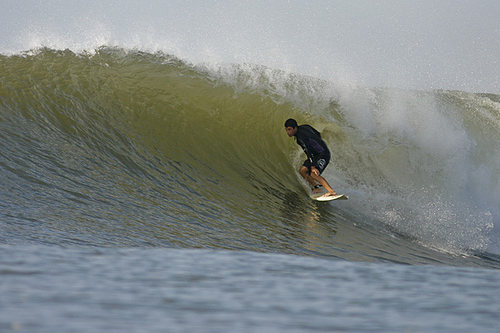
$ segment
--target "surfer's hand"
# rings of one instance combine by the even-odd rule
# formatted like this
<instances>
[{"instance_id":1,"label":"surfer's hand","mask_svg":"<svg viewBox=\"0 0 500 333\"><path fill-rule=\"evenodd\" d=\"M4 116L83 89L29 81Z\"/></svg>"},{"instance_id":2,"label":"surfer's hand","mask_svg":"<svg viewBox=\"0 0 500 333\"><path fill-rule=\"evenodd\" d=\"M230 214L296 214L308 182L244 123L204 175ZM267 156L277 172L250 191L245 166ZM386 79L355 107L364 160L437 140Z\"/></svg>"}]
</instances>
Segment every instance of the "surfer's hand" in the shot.
<instances>
[{"instance_id":1,"label":"surfer's hand","mask_svg":"<svg viewBox=\"0 0 500 333\"><path fill-rule=\"evenodd\" d=\"M319 170L314 167L311 167L311 173L317 176L318 176L320 175Z\"/></svg>"}]
</instances>

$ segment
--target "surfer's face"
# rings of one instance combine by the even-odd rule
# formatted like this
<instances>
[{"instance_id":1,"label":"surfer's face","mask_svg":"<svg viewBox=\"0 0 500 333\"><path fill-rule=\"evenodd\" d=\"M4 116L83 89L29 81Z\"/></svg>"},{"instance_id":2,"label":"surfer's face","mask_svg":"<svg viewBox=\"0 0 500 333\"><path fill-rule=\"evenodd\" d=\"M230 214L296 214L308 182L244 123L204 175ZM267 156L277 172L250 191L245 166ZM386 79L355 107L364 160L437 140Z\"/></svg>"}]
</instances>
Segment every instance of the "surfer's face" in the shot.
<instances>
[{"instance_id":1,"label":"surfer's face","mask_svg":"<svg viewBox=\"0 0 500 333\"><path fill-rule=\"evenodd\" d=\"M285 127L287 135L290 137L295 135L297 131L298 127Z\"/></svg>"}]
</instances>

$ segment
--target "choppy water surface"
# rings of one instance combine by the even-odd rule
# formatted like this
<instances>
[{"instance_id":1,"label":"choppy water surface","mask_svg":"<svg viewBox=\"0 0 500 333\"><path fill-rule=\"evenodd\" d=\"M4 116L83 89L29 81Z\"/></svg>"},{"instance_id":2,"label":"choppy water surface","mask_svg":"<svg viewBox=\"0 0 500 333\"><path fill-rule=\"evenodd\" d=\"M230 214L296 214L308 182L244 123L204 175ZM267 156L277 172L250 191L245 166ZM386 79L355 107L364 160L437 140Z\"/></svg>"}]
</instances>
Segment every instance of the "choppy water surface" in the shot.
<instances>
[{"instance_id":1,"label":"choppy water surface","mask_svg":"<svg viewBox=\"0 0 500 333\"><path fill-rule=\"evenodd\" d=\"M498 327L499 304L497 299L500 274L497 270L475 268L440 266L412 266L384 263L374 264L286 255L199 250L149 249L77 249L31 246L5 246L0 249L2 260L0 290L2 294L0 320L2 331L50 332L59 331L86 332L143 332L212 332L229 331L250 332L263 331L321 332L344 331L440 331L453 332L479 329L483 332L494 332Z\"/></svg>"}]
</instances>

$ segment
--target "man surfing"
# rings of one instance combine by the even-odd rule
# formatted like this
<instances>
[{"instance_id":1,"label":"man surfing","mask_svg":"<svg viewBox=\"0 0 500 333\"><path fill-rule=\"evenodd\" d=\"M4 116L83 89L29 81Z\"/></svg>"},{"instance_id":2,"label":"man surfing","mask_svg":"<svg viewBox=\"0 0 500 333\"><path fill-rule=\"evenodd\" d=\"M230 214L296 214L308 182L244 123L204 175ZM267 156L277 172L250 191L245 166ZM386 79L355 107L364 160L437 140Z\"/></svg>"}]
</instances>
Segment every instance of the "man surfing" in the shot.
<instances>
[{"instance_id":1,"label":"man surfing","mask_svg":"<svg viewBox=\"0 0 500 333\"><path fill-rule=\"evenodd\" d=\"M297 144L301 146L308 158L303 164L299 170L299 172L304 179L313 186L313 193L318 193L322 191L320 187L323 186L328 192L322 196L324 197L337 196L339 195L334 191L326 180L321 175L328 164L330 160L330 152L326 144L322 139L320 133L315 129L308 125L300 125L299 127L295 119L288 119L285 123L286 134L290 137L295 136Z\"/></svg>"}]
</instances>

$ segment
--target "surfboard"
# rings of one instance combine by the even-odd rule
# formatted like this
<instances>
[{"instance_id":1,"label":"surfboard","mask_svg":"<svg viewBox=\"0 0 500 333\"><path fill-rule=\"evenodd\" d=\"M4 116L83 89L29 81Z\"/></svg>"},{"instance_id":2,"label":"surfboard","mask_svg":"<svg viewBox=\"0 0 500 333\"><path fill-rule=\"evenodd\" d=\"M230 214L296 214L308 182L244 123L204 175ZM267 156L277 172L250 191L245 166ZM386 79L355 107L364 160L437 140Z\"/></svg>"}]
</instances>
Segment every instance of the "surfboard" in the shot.
<instances>
[{"instance_id":1,"label":"surfboard","mask_svg":"<svg viewBox=\"0 0 500 333\"><path fill-rule=\"evenodd\" d=\"M323 196L315 197L316 198L310 197L314 200L319 201L323 201L342 200L346 200L349 198L344 194L339 194L341 195L333 196L327 196L321 195Z\"/></svg>"},{"instance_id":2,"label":"surfboard","mask_svg":"<svg viewBox=\"0 0 500 333\"><path fill-rule=\"evenodd\" d=\"M311 191L310 196L310 198L317 201L323 201L342 200L346 200L349 198L344 194L340 194L336 196L325 196L326 193L325 192L313 193Z\"/></svg>"}]
</instances>

